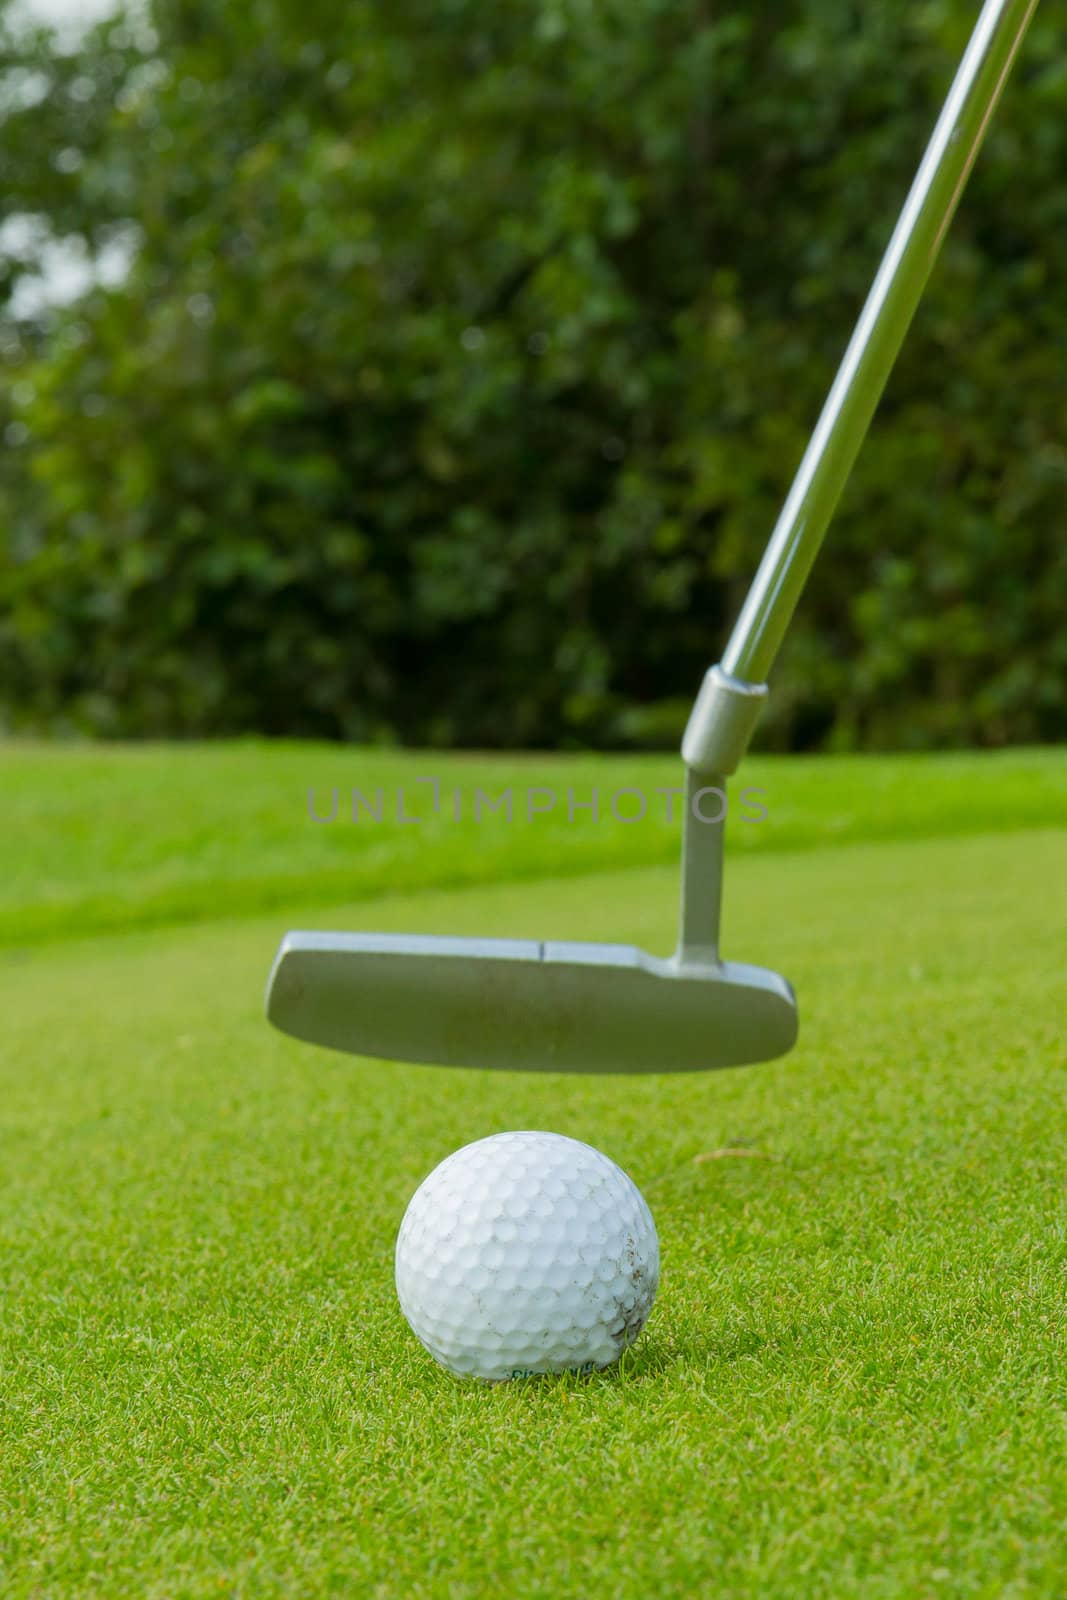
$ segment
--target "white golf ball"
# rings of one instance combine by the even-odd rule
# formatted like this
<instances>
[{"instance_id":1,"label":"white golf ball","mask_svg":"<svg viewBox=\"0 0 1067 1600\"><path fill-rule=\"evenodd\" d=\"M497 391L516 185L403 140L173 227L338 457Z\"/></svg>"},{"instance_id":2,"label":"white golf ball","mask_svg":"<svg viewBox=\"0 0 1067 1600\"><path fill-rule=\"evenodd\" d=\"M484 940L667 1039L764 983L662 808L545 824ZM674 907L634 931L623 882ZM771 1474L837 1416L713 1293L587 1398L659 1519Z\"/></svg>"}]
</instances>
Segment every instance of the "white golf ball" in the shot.
<instances>
[{"instance_id":1,"label":"white golf ball","mask_svg":"<svg viewBox=\"0 0 1067 1600\"><path fill-rule=\"evenodd\" d=\"M631 1179L605 1155L580 1141L546 1132L511 1132L484 1138L453 1153L428 1176L413 1196L400 1227L396 1249L396 1286L403 1313L420 1341L437 1361L454 1373L491 1380L606 1367L636 1339L650 1313L659 1278L658 1236L649 1208Z\"/></svg>"}]
</instances>

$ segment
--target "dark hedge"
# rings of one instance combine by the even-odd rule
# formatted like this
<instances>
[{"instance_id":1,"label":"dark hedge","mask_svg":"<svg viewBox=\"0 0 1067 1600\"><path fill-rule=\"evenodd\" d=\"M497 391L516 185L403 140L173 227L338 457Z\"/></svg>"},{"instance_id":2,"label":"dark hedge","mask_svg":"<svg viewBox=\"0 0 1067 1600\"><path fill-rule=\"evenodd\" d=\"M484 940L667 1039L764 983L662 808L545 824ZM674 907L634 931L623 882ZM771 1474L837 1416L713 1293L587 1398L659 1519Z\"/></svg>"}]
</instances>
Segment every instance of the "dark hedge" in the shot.
<instances>
[{"instance_id":1,"label":"dark hedge","mask_svg":"<svg viewBox=\"0 0 1067 1600\"><path fill-rule=\"evenodd\" d=\"M0 475L0 717L10 726L70 727L121 737L265 733L488 746L670 743L706 665L717 656L805 443L976 12L957 0L886 6L796 0L380 0L379 4L158 0L152 24L101 26L74 55L7 40L5 81L30 64L47 76L48 96L8 99L6 212L36 212L95 247L132 222L140 239L129 277L54 314L4 317L0 421L8 440ZM926 746L1064 739L1067 730L1067 63L1052 11L1037 20L777 670L763 741L780 748Z\"/></svg>"}]
</instances>

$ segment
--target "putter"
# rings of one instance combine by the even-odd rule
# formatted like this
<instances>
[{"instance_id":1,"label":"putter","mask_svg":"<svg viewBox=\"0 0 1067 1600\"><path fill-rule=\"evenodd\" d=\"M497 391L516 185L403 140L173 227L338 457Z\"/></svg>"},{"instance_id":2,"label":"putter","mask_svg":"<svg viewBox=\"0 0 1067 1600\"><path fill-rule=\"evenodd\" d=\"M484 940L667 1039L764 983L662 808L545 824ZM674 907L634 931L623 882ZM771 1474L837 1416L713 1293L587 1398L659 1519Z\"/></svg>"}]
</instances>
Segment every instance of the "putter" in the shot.
<instances>
[{"instance_id":1,"label":"putter","mask_svg":"<svg viewBox=\"0 0 1067 1600\"><path fill-rule=\"evenodd\" d=\"M767 693L765 682L929 275L1037 0L986 0L842 362L722 659L705 676L684 735L681 751L686 770L679 943L675 956L663 960L626 945L351 933L290 932L280 946L267 987L267 1017L277 1028L308 1042L365 1056L451 1066L581 1073L696 1071L773 1059L793 1047L799 1023L790 983L772 971L720 959L719 935L726 781L739 767Z\"/></svg>"}]
</instances>

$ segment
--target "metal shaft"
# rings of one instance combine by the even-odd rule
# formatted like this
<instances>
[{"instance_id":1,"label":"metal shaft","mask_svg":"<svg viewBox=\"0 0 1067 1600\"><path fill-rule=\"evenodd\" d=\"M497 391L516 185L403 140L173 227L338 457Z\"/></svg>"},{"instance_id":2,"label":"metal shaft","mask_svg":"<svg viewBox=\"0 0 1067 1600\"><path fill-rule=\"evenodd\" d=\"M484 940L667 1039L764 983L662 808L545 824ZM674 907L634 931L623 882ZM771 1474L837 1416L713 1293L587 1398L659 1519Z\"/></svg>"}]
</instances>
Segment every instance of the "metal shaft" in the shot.
<instances>
[{"instance_id":1,"label":"metal shaft","mask_svg":"<svg viewBox=\"0 0 1067 1600\"><path fill-rule=\"evenodd\" d=\"M684 964L708 964L718 960L722 889L724 829L727 810L725 778L712 774L701 775L689 769L686 776L683 833L680 923L677 957Z\"/></svg>"},{"instance_id":2,"label":"metal shaft","mask_svg":"<svg viewBox=\"0 0 1067 1600\"><path fill-rule=\"evenodd\" d=\"M986 0L973 34L855 330L721 662L727 673L753 684L766 679L933 266L1037 0Z\"/></svg>"}]
</instances>

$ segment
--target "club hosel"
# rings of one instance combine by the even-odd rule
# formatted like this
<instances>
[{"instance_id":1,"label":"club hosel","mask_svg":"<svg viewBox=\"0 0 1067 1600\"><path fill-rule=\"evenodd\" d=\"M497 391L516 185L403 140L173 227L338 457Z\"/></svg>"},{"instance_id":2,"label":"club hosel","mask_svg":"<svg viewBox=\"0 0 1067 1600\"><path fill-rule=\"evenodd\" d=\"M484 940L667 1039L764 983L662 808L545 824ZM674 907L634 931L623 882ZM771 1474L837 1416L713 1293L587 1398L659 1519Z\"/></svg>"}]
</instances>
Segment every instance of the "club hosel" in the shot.
<instances>
[{"instance_id":1,"label":"club hosel","mask_svg":"<svg viewBox=\"0 0 1067 1600\"><path fill-rule=\"evenodd\" d=\"M732 775L740 765L768 693L767 684L752 684L732 676L719 664L711 667L705 675L683 737L681 753L687 768L696 774L716 774L724 777Z\"/></svg>"}]
</instances>

